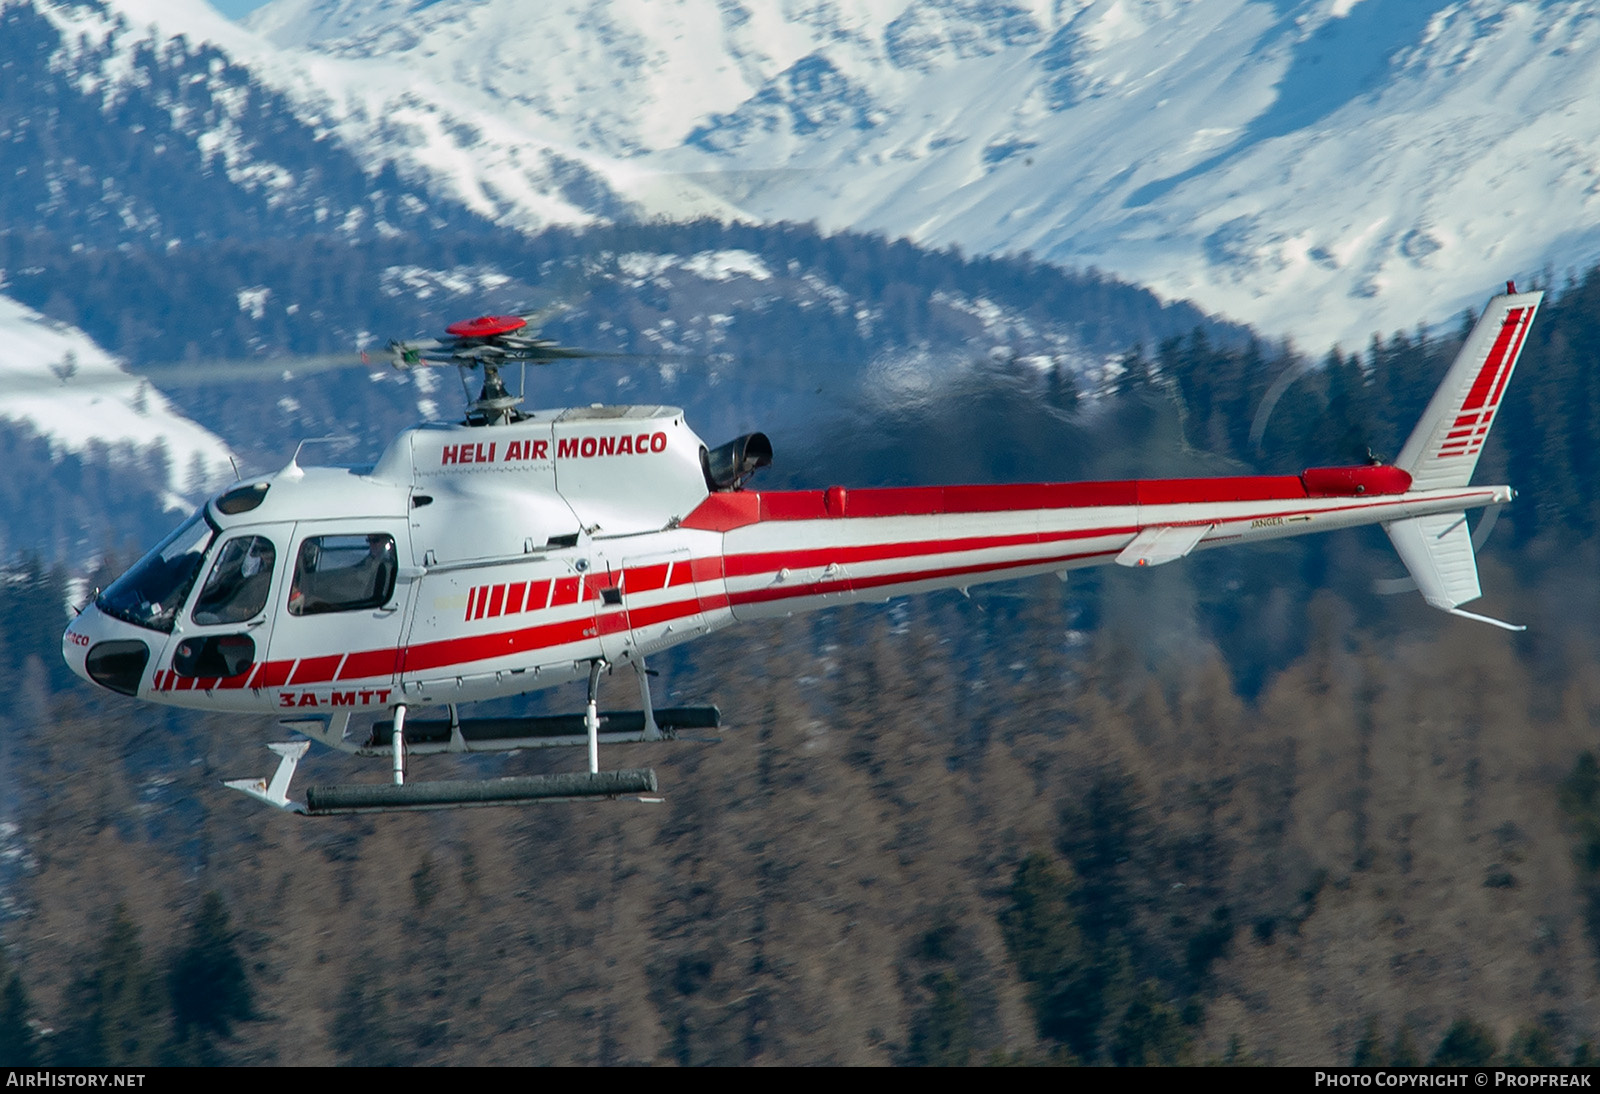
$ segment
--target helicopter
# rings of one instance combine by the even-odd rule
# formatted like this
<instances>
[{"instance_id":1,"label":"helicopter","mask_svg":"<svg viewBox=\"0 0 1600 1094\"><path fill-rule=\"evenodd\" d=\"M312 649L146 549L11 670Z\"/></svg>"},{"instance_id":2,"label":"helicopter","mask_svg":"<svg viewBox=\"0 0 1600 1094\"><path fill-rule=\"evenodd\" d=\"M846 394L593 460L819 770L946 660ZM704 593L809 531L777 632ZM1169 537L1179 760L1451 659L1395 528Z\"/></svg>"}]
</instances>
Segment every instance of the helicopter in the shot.
<instances>
[{"instance_id":1,"label":"helicopter","mask_svg":"<svg viewBox=\"0 0 1600 1094\"><path fill-rule=\"evenodd\" d=\"M1487 305L1396 459L1277 475L1059 483L759 491L748 482L775 454L759 431L708 448L675 407L623 404L526 411L500 378L502 368L591 355L538 337L527 315L486 315L449 326L445 338L388 344L396 368L452 365L482 374L481 390L460 421L421 423L400 433L369 467L288 466L221 490L80 611L62 636L66 664L93 685L137 700L212 711L276 715L305 740L268 745L281 759L273 776L225 783L268 805L307 816L622 797L660 800L652 769L601 770L600 745L677 740L720 727L717 707L655 707L647 657L744 621L1100 565L1152 568L1203 550L1380 523L1429 606L1513 631L1524 628L1463 609L1481 593L1466 511L1511 502L1511 487L1469 483L1543 295L1507 285ZM541 747L588 748L586 772L465 780L407 781L408 755L513 751ZM390 782L310 788L296 801L289 784L312 741L346 753L389 760ZM573 716L462 718L463 705L584 681L587 705ZM601 712L596 705L601 674L624 666L637 676L640 709Z\"/></svg>"}]
</instances>

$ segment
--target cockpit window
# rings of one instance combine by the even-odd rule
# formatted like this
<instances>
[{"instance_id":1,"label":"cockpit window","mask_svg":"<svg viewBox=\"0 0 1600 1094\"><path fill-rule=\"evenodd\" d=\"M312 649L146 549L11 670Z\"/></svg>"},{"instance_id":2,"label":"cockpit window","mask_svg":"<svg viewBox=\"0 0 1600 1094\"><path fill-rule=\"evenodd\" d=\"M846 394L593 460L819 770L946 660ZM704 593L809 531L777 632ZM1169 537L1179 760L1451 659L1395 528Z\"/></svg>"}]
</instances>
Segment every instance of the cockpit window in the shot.
<instances>
[{"instance_id":1,"label":"cockpit window","mask_svg":"<svg viewBox=\"0 0 1600 1094\"><path fill-rule=\"evenodd\" d=\"M394 590L397 571L394 537L386 534L365 535L335 535L307 538L298 552L289 603L289 614L298 616L332 612L382 608L389 600Z\"/></svg>"},{"instance_id":2,"label":"cockpit window","mask_svg":"<svg viewBox=\"0 0 1600 1094\"><path fill-rule=\"evenodd\" d=\"M266 604L276 555L273 544L264 536L238 536L222 545L191 614L192 621L200 625L226 624L246 622L262 611Z\"/></svg>"},{"instance_id":3,"label":"cockpit window","mask_svg":"<svg viewBox=\"0 0 1600 1094\"><path fill-rule=\"evenodd\" d=\"M176 615L191 590L215 531L200 512L192 516L110 586L96 600L97 608L112 616L142 627L167 633L172 632Z\"/></svg>"}]
</instances>

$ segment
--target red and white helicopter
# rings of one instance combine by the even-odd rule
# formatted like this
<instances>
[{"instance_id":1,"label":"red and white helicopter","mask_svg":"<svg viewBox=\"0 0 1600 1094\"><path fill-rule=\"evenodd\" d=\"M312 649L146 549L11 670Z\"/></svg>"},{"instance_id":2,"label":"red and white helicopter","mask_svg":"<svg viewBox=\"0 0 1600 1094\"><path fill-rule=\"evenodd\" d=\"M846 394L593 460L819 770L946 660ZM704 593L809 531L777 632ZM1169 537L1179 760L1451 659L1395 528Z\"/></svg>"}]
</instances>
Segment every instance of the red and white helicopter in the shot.
<instances>
[{"instance_id":1,"label":"red and white helicopter","mask_svg":"<svg viewBox=\"0 0 1600 1094\"><path fill-rule=\"evenodd\" d=\"M1488 305L1394 464L1315 468L1298 475L1035 484L758 492L744 486L773 453L760 432L709 450L672 406L597 406L523 413L498 376L504 364L584 355L535 337L523 317L485 317L450 326L448 340L390 344L399 367L445 362L483 369L483 390L463 422L423 424L402 432L370 468L300 467L295 460L277 474L236 485L213 498L86 607L64 632L63 653L72 670L100 687L148 701L208 710L281 715L293 729L336 750L391 759L392 783L309 789L303 802L289 799L289 781L310 742L270 745L282 758L274 777L227 783L279 808L313 814L654 794L652 770L600 771L600 743L654 741L717 725L716 708L653 708L645 667L647 655L745 620L1110 563L1133 567L1164 565L1197 550L1382 523L1428 604L1459 616L1521 630L1460 608L1481 595L1465 511L1511 501L1511 487L1468 484L1542 296L1510 285ZM405 781L405 755L555 746L588 746L587 773L445 782ZM582 716L463 720L459 706L587 679L588 701ZM638 674L641 710L602 714L595 705L600 674L615 664ZM448 718L407 720L412 709L445 708ZM352 732L352 714L389 716Z\"/></svg>"}]
</instances>

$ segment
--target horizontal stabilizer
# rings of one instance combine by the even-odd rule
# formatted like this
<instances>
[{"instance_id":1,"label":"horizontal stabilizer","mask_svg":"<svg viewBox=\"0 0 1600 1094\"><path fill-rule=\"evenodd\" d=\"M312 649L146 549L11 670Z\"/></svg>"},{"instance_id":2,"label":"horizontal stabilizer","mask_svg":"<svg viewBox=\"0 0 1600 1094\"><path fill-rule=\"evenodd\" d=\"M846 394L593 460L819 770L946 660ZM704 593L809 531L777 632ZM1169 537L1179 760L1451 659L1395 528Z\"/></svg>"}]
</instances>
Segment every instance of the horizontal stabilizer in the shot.
<instances>
[{"instance_id":1,"label":"horizontal stabilizer","mask_svg":"<svg viewBox=\"0 0 1600 1094\"><path fill-rule=\"evenodd\" d=\"M1115 559L1120 566L1137 567L1161 565L1184 557L1191 552L1212 528L1213 524L1198 525L1169 525L1148 527L1141 531Z\"/></svg>"},{"instance_id":2,"label":"horizontal stabilizer","mask_svg":"<svg viewBox=\"0 0 1600 1094\"><path fill-rule=\"evenodd\" d=\"M1453 614L1513 630L1522 628L1458 609L1460 605L1479 598L1481 591L1473 548L1464 512L1453 512L1391 522L1383 526L1428 605Z\"/></svg>"},{"instance_id":3,"label":"horizontal stabilizer","mask_svg":"<svg viewBox=\"0 0 1600 1094\"><path fill-rule=\"evenodd\" d=\"M1406 567L1429 605L1447 611L1482 596L1465 512L1455 512L1391 522L1384 527Z\"/></svg>"}]
</instances>

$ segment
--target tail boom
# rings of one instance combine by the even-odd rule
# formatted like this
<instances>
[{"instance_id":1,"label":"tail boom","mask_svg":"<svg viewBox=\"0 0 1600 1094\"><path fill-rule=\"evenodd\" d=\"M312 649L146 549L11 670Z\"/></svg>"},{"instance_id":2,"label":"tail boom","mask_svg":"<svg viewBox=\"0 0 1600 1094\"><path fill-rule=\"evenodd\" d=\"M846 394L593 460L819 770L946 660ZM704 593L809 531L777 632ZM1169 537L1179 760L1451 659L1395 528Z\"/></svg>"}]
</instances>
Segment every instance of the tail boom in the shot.
<instances>
[{"instance_id":1,"label":"tail boom","mask_svg":"<svg viewBox=\"0 0 1600 1094\"><path fill-rule=\"evenodd\" d=\"M1280 477L948 488L833 491L721 495L684 521L684 528L723 532L725 596L735 620L789 614L838 605L1114 563L1131 566L1161 565L1197 550L1432 516L1506 502L1508 487L1472 487L1441 491L1327 495L1309 492L1305 477ZM1345 470L1358 481L1381 469L1354 468Z\"/></svg>"}]
</instances>

